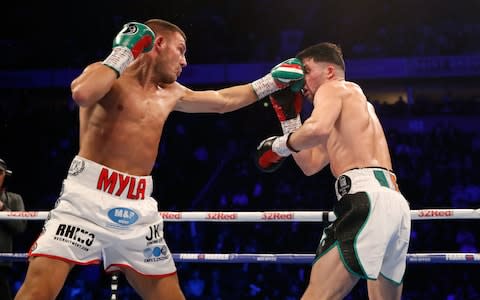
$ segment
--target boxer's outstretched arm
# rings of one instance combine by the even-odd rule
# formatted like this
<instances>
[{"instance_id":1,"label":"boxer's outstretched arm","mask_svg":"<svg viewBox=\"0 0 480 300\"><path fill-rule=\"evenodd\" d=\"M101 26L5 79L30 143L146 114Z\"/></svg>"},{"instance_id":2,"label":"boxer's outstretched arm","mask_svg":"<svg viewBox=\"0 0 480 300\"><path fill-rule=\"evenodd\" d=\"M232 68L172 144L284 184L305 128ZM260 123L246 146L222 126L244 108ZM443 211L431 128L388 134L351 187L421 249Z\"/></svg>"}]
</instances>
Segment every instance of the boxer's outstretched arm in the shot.
<instances>
[{"instance_id":1,"label":"boxer's outstretched arm","mask_svg":"<svg viewBox=\"0 0 480 300\"><path fill-rule=\"evenodd\" d=\"M183 97L180 98L175 108L178 111L194 113L199 112L210 112L223 113L233 111L253 103L257 101L258 99L250 84L241 85L227 88L216 91L211 90L205 91L195 91L187 89Z\"/></svg>"},{"instance_id":2,"label":"boxer's outstretched arm","mask_svg":"<svg viewBox=\"0 0 480 300\"><path fill-rule=\"evenodd\" d=\"M215 112L222 113L232 111L248 105L272 93L290 86L298 89L303 86L303 66L300 60L295 58L291 58L273 67L269 73L261 78L249 84L235 86L215 91L194 91L187 89L177 103L175 110L186 112Z\"/></svg>"}]
</instances>

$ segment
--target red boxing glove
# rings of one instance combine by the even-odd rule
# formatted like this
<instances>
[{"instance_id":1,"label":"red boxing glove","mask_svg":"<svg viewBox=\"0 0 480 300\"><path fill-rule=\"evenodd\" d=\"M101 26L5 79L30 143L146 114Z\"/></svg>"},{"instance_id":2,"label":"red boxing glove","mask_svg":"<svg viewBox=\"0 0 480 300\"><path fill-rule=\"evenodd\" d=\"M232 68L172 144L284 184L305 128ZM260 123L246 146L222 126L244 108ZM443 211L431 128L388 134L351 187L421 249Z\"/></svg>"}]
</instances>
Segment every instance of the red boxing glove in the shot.
<instances>
[{"instance_id":1,"label":"red boxing glove","mask_svg":"<svg viewBox=\"0 0 480 300\"><path fill-rule=\"evenodd\" d=\"M275 112L281 124L284 135L285 134L292 132L299 128L302 125L300 117L300 113L302 108L303 96L300 92L294 92L289 89L284 89L276 92L269 96L270 101Z\"/></svg>"},{"instance_id":2,"label":"red boxing glove","mask_svg":"<svg viewBox=\"0 0 480 300\"><path fill-rule=\"evenodd\" d=\"M273 142L279 137L277 136L272 136L262 141L257 148L255 154L255 164L260 170L264 172L269 173L276 171L282 164L286 157L283 157L274 152L272 149Z\"/></svg>"}]
</instances>

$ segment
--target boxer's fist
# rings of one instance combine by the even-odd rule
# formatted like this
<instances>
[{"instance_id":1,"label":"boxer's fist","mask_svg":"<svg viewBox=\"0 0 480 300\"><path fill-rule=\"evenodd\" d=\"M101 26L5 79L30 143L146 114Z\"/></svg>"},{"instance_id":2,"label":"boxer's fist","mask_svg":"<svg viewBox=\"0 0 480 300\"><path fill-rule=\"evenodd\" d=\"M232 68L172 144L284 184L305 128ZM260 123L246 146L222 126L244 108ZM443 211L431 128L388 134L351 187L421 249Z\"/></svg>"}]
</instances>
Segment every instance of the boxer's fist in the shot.
<instances>
[{"instance_id":1,"label":"boxer's fist","mask_svg":"<svg viewBox=\"0 0 480 300\"><path fill-rule=\"evenodd\" d=\"M123 73L123 72L128 66L140 53L149 51L152 49L155 37L154 32L149 27L144 24L136 22L131 22L124 25L123 29L118 33L113 42L113 49L111 54L102 63L115 70L118 76Z\"/></svg>"},{"instance_id":2,"label":"boxer's fist","mask_svg":"<svg viewBox=\"0 0 480 300\"><path fill-rule=\"evenodd\" d=\"M261 171L269 173L276 171L281 165L285 159L285 157L283 157L274 152L272 149L273 142L279 137L273 136L262 141L257 147L255 154L255 164Z\"/></svg>"},{"instance_id":3,"label":"boxer's fist","mask_svg":"<svg viewBox=\"0 0 480 300\"><path fill-rule=\"evenodd\" d=\"M284 134L292 132L299 128L301 125L300 113L302 108L303 97L300 92L293 92L289 89L284 89L274 93L269 96L270 101L275 112L281 124L282 128Z\"/></svg>"},{"instance_id":4,"label":"boxer's fist","mask_svg":"<svg viewBox=\"0 0 480 300\"><path fill-rule=\"evenodd\" d=\"M118 47L124 47L129 48L132 54L135 59L140 53L149 51L152 49L155 36L154 32L146 25L141 23L135 22L131 22L124 25L123 29L118 33L113 42L113 48Z\"/></svg>"},{"instance_id":5,"label":"boxer's fist","mask_svg":"<svg viewBox=\"0 0 480 300\"><path fill-rule=\"evenodd\" d=\"M281 89L286 88L284 87L290 86L297 83L303 83L304 73L303 72L303 64L299 59L295 58L291 58L284 61L272 68L271 72L270 72L277 86ZM304 86L302 85L299 89L295 90L298 91Z\"/></svg>"},{"instance_id":6,"label":"boxer's fist","mask_svg":"<svg viewBox=\"0 0 480 300\"><path fill-rule=\"evenodd\" d=\"M270 73L252 83L252 87L256 94L259 99L261 99L270 94L291 85L292 90L299 91L303 86L303 80L304 76L303 69L303 64L299 59L295 58L290 58L272 68Z\"/></svg>"}]
</instances>

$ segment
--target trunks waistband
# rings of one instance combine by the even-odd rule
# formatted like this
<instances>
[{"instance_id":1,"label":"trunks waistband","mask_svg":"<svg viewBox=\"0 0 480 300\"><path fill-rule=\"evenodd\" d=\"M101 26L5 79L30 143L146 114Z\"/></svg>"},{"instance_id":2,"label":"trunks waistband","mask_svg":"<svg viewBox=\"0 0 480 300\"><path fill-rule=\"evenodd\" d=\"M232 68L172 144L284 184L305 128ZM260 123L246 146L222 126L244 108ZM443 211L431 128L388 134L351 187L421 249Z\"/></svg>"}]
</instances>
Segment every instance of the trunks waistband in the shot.
<instances>
[{"instance_id":1,"label":"trunks waistband","mask_svg":"<svg viewBox=\"0 0 480 300\"><path fill-rule=\"evenodd\" d=\"M399 191L396 179L396 175L391 171L380 167L367 167L363 168L356 168L348 170L338 177L335 183L335 189L338 200L344 195L350 193L354 193L378 187L385 187L397 191Z\"/></svg>"},{"instance_id":2,"label":"trunks waistband","mask_svg":"<svg viewBox=\"0 0 480 300\"><path fill-rule=\"evenodd\" d=\"M88 188L94 189L103 192L120 199L133 200L143 200L151 195L153 188L153 181L151 176L135 176L115 170L79 156L76 156L73 160L68 171L67 179L82 185Z\"/></svg>"}]
</instances>

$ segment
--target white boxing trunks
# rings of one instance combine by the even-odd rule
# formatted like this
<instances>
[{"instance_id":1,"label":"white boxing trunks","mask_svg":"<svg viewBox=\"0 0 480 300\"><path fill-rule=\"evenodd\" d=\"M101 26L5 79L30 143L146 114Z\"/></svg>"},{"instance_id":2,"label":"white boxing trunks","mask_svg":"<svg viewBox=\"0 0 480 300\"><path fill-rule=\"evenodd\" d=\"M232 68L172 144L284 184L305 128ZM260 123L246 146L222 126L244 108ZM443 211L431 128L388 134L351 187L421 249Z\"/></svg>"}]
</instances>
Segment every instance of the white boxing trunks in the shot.
<instances>
[{"instance_id":1,"label":"white boxing trunks","mask_svg":"<svg viewBox=\"0 0 480 300\"><path fill-rule=\"evenodd\" d=\"M335 184L336 192L338 200L334 207L334 212L337 218L332 224L325 229L317 251L316 261L331 249L337 247L343 263L348 271L362 278L369 279L377 279L380 274L395 283L401 285L406 265L406 257L409 243L411 222L409 203L398 190L395 175L390 171L380 168L374 167L370 168L352 169L339 176Z\"/></svg>"},{"instance_id":2,"label":"white boxing trunks","mask_svg":"<svg viewBox=\"0 0 480 300\"><path fill-rule=\"evenodd\" d=\"M125 267L144 275L162 277L174 274L176 270L172 256L163 236L163 220L159 214L156 200L151 197L153 184L151 176L134 176L111 169L76 155L71 165L67 177L64 181L62 191L54 209L50 211L41 234L31 247L29 256L44 256L83 265L103 262L106 273Z\"/></svg>"}]
</instances>

